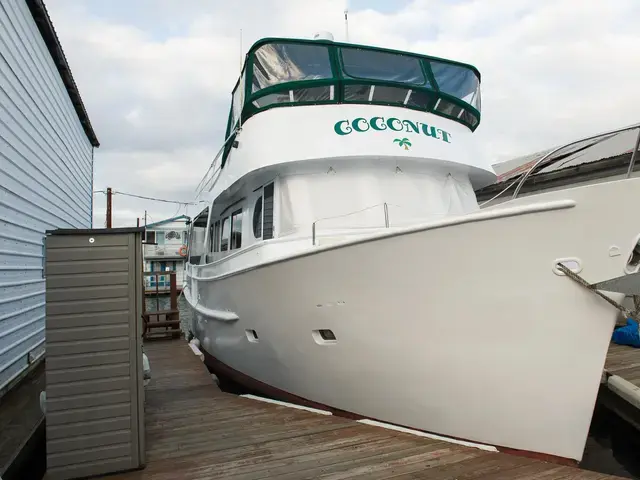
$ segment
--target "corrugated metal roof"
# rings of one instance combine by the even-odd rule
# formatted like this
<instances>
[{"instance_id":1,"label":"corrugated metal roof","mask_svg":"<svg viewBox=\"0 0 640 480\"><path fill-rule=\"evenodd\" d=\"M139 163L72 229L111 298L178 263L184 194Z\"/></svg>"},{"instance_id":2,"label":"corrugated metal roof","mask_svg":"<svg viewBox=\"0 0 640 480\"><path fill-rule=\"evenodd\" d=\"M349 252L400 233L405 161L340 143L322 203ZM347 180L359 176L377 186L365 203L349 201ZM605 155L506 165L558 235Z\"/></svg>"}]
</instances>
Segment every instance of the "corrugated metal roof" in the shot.
<instances>
[{"instance_id":1,"label":"corrugated metal roof","mask_svg":"<svg viewBox=\"0 0 640 480\"><path fill-rule=\"evenodd\" d=\"M600 142L594 144L588 148L573 154L560 161L541 169L540 174L564 169L588 163L596 162L605 159L632 152L638 132L637 130L631 130L607 137Z\"/></svg>"},{"instance_id":2,"label":"corrugated metal roof","mask_svg":"<svg viewBox=\"0 0 640 480\"><path fill-rule=\"evenodd\" d=\"M506 179L514 177L520 173L525 171L529 168L539 159L544 155L553 150L551 149L547 149L545 150L522 156L511 159L500 163L494 164L492 166L498 177L496 182L500 182Z\"/></svg>"},{"instance_id":3,"label":"corrugated metal roof","mask_svg":"<svg viewBox=\"0 0 640 480\"><path fill-rule=\"evenodd\" d=\"M91 227L93 148L64 82L25 0L8 2L0 1L0 126L0 265L0 393L44 352L45 330L45 285L43 275L43 239L47 229Z\"/></svg>"},{"instance_id":4,"label":"corrugated metal roof","mask_svg":"<svg viewBox=\"0 0 640 480\"><path fill-rule=\"evenodd\" d=\"M610 135L604 135L596 139L585 141L553 154L548 160L554 163L536 171L533 176L569 168L588 163L592 163L632 152L639 130L630 130L621 133ZM493 165L494 169L498 175L497 183L501 183L515 178L529 170L540 158L559 147L555 147Z\"/></svg>"}]
</instances>

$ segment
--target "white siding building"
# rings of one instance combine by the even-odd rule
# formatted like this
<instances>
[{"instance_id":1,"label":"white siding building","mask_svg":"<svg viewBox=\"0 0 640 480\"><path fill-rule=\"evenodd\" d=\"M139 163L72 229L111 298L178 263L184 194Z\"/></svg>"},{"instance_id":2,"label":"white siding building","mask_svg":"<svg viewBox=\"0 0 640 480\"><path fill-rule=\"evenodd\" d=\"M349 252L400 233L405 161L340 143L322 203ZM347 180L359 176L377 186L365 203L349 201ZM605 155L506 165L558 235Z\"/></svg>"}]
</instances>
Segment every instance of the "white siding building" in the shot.
<instances>
[{"instance_id":1,"label":"white siding building","mask_svg":"<svg viewBox=\"0 0 640 480\"><path fill-rule=\"evenodd\" d=\"M186 255L187 237L189 217L182 215L146 225L146 239L144 247L144 268L146 272L162 272L175 271L178 290L181 290L184 282L184 262ZM149 276L145 275L145 288L147 292L152 293L156 291L163 292L168 292L170 287L170 275Z\"/></svg>"},{"instance_id":2,"label":"white siding building","mask_svg":"<svg viewBox=\"0 0 640 480\"><path fill-rule=\"evenodd\" d=\"M99 146L52 24L42 0L0 0L0 396L43 356L45 343L45 287L43 267L43 240L46 230L58 228L88 228L92 227L93 149Z\"/></svg>"}]
</instances>

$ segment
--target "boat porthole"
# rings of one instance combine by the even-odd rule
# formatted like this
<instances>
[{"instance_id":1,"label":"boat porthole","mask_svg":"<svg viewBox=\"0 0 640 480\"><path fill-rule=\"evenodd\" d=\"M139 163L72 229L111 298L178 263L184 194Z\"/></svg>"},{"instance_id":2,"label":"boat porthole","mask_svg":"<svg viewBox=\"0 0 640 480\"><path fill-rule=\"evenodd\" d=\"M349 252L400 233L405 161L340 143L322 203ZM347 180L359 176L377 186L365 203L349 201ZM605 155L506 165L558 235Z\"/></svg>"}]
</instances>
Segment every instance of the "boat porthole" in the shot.
<instances>
[{"instance_id":1,"label":"boat porthole","mask_svg":"<svg viewBox=\"0 0 640 480\"><path fill-rule=\"evenodd\" d=\"M256 331L252 329L248 329L244 331L249 342L256 343L259 341L258 335Z\"/></svg>"},{"instance_id":2,"label":"boat porthole","mask_svg":"<svg viewBox=\"0 0 640 480\"><path fill-rule=\"evenodd\" d=\"M337 338L333 331L329 329L319 329L312 331L312 336L317 344L322 345L328 345L337 343Z\"/></svg>"}]
</instances>

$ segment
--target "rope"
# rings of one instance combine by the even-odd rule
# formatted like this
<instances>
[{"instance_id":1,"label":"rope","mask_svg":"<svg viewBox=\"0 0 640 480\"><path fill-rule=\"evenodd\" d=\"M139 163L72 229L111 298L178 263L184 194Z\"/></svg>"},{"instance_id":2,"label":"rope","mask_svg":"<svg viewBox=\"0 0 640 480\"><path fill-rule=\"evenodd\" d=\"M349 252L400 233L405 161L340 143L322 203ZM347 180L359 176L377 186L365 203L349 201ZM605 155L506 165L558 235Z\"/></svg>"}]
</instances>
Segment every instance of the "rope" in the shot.
<instances>
[{"instance_id":1,"label":"rope","mask_svg":"<svg viewBox=\"0 0 640 480\"><path fill-rule=\"evenodd\" d=\"M597 295L616 308L627 318L631 318L636 320L635 312L632 312L620 304L616 302L599 291L580 276L561 263L557 264L558 269L571 279L580 284Z\"/></svg>"}]
</instances>

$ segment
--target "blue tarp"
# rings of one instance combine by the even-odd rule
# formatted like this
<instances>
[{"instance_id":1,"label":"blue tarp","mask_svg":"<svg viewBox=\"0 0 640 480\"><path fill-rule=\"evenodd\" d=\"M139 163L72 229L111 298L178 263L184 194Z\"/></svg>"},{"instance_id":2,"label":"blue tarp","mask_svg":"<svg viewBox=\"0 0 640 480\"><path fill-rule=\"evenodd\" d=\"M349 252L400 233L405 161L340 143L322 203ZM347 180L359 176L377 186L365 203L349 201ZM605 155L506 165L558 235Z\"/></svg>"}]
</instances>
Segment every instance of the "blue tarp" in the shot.
<instances>
[{"instance_id":1,"label":"blue tarp","mask_svg":"<svg viewBox=\"0 0 640 480\"><path fill-rule=\"evenodd\" d=\"M615 329L612 335L612 341L617 344L631 346L636 348L640 348L640 336L639 323L628 317L626 326L619 327Z\"/></svg>"}]
</instances>

